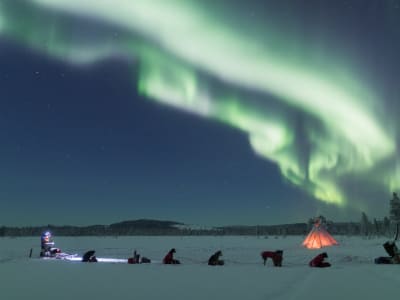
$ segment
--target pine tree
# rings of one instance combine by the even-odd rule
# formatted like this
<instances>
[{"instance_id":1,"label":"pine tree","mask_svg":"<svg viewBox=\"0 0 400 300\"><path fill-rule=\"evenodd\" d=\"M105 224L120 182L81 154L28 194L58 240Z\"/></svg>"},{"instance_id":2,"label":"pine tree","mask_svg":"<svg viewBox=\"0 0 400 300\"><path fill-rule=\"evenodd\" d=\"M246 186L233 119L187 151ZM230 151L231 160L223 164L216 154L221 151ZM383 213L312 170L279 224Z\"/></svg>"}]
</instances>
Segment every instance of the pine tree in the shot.
<instances>
[{"instance_id":1,"label":"pine tree","mask_svg":"<svg viewBox=\"0 0 400 300\"><path fill-rule=\"evenodd\" d=\"M395 224L396 224L400 223L400 200L396 193L393 193L393 199L390 200L390 221Z\"/></svg>"},{"instance_id":2,"label":"pine tree","mask_svg":"<svg viewBox=\"0 0 400 300\"><path fill-rule=\"evenodd\" d=\"M307 227L308 233L313 227L315 222L314 218L310 218L307 223Z\"/></svg>"},{"instance_id":3,"label":"pine tree","mask_svg":"<svg viewBox=\"0 0 400 300\"><path fill-rule=\"evenodd\" d=\"M374 228L376 236L380 236L381 232L380 227L376 218L375 217L373 221L374 223Z\"/></svg>"},{"instance_id":4,"label":"pine tree","mask_svg":"<svg viewBox=\"0 0 400 300\"><path fill-rule=\"evenodd\" d=\"M365 212L362 212L362 214L360 224L360 234L365 236L369 236L370 232L371 224Z\"/></svg>"},{"instance_id":5,"label":"pine tree","mask_svg":"<svg viewBox=\"0 0 400 300\"><path fill-rule=\"evenodd\" d=\"M390 222L389 218L385 216L383 222L383 233L385 236L389 236L390 234Z\"/></svg>"}]
</instances>

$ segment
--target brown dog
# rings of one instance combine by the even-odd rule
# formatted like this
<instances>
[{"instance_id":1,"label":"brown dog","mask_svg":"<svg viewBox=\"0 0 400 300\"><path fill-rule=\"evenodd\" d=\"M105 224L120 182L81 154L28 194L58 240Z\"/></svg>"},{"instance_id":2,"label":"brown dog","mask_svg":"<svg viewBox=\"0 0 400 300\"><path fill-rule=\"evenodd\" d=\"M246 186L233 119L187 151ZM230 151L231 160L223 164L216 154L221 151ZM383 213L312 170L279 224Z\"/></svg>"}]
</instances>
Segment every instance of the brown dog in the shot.
<instances>
[{"instance_id":1,"label":"brown dog","mask_svg":"<svg viewBox=\"0 0 400 300\"><path fill-rule=\"evenodd\" d=\"M280 267L282 266L283 254L283 250L278 250L274 251L265 251L261 253L261 256L265 265L268 258L271 258L275 267Z\"/></svg>"}]
</instances>

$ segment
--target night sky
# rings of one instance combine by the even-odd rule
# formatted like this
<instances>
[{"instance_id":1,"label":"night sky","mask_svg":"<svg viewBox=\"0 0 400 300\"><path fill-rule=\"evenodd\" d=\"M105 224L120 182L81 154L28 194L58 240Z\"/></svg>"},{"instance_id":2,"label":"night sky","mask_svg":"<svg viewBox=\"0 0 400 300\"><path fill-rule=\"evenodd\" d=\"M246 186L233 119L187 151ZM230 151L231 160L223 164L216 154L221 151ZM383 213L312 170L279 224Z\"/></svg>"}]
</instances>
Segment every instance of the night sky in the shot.
<instances>
[{"instance_id":1,"label":"night sky","mask_svg":"<svg viewBox=\"0 0 400 300\"><path fill-rule=\"evenodd\" d=\"M334 220L360 220L362 210L372 217L381 218L387 214L392 191L400 191L399 129L400 61L400 0L329 1L325 0L233 1L123 0L0 0L0 226L57 224L108 224L128 219L150 218L204 225L269 224L301 222L320 214Z\"/></svg>"}]
</instances>

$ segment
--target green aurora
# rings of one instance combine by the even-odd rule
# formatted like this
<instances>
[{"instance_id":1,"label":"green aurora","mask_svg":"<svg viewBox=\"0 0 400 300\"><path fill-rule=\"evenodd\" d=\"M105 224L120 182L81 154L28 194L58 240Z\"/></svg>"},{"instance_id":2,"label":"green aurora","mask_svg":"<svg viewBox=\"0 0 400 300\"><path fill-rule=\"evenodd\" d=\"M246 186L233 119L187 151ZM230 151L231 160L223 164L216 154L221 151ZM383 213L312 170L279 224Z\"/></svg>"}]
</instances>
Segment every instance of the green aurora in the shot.
<instances>
[{"instance_id":1,"label":"green aurora","mask_svg":"<svg viewBox=\"0 0 400 300\"><path fill-rule=\"evenodd\" d=\"M132 62L132 68L139 68L138 91L149 99L209 119L216 120L246 133L251 146L256 154L277 164L283 176L321 201L345 207L349 205L363 208L363 199L354 199L344 186L344 182L350 178L358 178L389 192L400 187L400 168L396 158L396 123L384 118L384 109L372 84L363 78L362 73L345 53L334 52L331 44L321 45L313 42L311 35L306 35L306 41L301 41L295 29L286 30L270 18L261 31L257 26L258 20L245 20L235 25L229 12L223 11L221 3L171 0L132 1L128 0L2 0L0 4L0 34L25 46L73 64L88 64L112 56L120 56ZM299 127L298 115L302 115Z\"/></svg>"}]
</instances>

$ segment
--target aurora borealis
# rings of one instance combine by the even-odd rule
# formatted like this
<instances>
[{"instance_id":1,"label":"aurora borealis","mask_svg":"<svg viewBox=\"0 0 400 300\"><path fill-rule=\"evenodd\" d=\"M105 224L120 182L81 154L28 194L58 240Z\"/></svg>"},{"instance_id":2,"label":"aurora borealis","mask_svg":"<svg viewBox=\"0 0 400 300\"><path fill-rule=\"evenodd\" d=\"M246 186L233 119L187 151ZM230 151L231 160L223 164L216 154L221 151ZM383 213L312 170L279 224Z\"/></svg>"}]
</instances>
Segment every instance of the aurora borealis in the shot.
<instances>
[{"instance_id":1,"label":"aurora borealis","mask_svg":"<svg viewBox=\"0 0 400 300\"><path fill-rule=\"evenodd\" d=\"M0 5L0 37L21 47L75 68L87 68L115 57L127 63L135 75L131 82L140 97L206 122L218 122L245 135L254 154L279 169L271 176L283 178L287 185L306 194L314 208L307 213L307 205L299 216L312 215L320 212L337 217L340 213L355 217L361 210L383 216L392 190L400 189L400 163L397 152L399 141L399 127L397 101L400 87L393 78L399 78L400 28L400 1L394 1L264 1L222 1L136 0L1 0ZM287 194L271 188L276 204ZM264 222L260 217L252 218L250 213L246 221L251 224ZM233 216L225 222L236 223ZM247 202L251 204L252 195L248 195ZM270 179L265 178L266 187ZM154 217L163 218L161 213ZM268 210L265 215L274 213Z\"/></svg>"}]
</instances>

